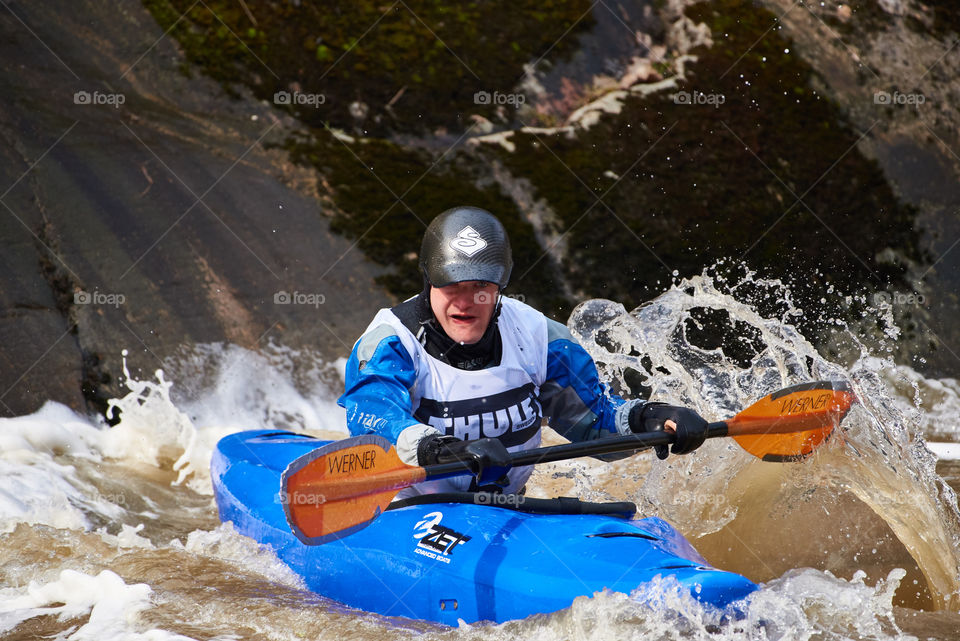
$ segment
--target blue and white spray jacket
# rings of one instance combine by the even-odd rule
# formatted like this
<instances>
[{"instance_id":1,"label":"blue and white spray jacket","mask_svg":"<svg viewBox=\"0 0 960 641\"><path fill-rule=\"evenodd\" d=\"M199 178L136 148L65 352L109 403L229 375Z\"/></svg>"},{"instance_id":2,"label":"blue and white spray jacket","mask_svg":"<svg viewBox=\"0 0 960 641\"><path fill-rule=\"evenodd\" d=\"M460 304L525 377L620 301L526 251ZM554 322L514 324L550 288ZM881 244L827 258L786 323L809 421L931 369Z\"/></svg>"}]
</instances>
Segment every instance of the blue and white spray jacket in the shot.
<instances>
[{"instance_id":1,"label":"blue and white spray jacket","mask_svg":"<svg viewBox=\"0 0 960 641\"><path fill-rule=\"evenodd\" d=\"M346 366L345 392L337 402L346 409L347 425L352 435L376 433L396 444L405 430L416 433L419 426L430 425L441 433L467 440L489 437L500 439L510 452L539 447L541 419L545 417L552 428L571 441L582 441L628 433L627 415L632 404L642 401L624 401L601 383L593 360L564 325L546 318L542 313L515 299L502 297L498 326L502 342L502 354L499 364L480 370L460 370L432 356L391 309L381 309L355 345ZM428 482L404 491L401 498L412 494L468 490L471 480L467 476ZM533 468L511 469L505 493L522 489Z\"/></svg>"}]
</instances>

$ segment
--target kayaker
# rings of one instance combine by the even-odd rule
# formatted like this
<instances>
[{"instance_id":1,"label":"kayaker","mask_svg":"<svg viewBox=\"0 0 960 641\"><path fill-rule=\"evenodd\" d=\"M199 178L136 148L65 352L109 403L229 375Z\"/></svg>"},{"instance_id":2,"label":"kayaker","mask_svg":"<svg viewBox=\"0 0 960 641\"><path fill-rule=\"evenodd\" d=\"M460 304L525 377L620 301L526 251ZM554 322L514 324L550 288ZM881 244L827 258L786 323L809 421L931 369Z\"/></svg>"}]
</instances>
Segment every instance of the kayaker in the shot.
<instances>
[{"instance_id":1,"label":"kayaker","mask_svg":"<svg viewBox=\"0 0 960 641\"><path fill-rule=\"evenodd\" d=\"M636 399L627 401L611 393L599 380L595 362L564 326L522 302L503 295L513 264L509 240L502 224L486 210L465 206L442 212L427 226L418 260L424 281L422 292L392 308L380 310L353 349L346 366L345 391L338 401L345 409L350 434L377 433L396 444L399 457L409 464L422 466L459 459L470 460L477 475L427 482L401 492L398 498L444 491L521 491L533 468L508 469L506 453L540 446L542 417L560 434L573 442L668 428L678 434L670 452L687 455L704 443L707 422L692 409ZM656 449L661 460L668 456L667 445Z\"/></svg>"}]
</instances>

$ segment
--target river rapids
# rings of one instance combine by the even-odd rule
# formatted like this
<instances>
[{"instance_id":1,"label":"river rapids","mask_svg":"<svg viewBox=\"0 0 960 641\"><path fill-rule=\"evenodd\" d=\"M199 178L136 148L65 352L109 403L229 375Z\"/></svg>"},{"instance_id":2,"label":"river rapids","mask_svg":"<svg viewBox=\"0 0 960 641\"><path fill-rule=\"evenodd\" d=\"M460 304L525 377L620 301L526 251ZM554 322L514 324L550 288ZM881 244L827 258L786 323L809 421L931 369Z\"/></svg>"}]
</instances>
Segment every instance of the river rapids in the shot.
<instances>
[{"instance_id":1,"label":"river rapids","mask_svg":"<svg viewBox=\"0 0 960 641\"><path fill-rule=\"evenodd\" d=\"M255 353L233 345L188 346L156 372L124 372L129 394L112 402L122 419L116 427L50 402L35 414L0 420L0 635L6 639L123 640L216 639L578 639L956 639L960 628L960 514L954 489L960 487L960 383L928 378L887 358L882 341L867 349L853 330L845 330L845 356L827 360L793 326L798 311L783 285L746 276L734 284L706 274L679 282L650 303L630 312L614 301L587 300L573 311L568 326L597 360L602 376L617 392L696 407L709 421L727 418L771 391L808 380L848 381L860 399L829 442L803 463L768 463L757 460L728 439L712 439L692 455L659 461L648 451L615 463L583 460L539 466L529 486L532 496L578 495L586 499L626 499L677 526L714 566L742 573L763 585L744 606L742 619L723 618L666 588L655 606L612 591L578 599L565 611L497 625L477 624L455 628L358 612L314 594L269 551L218 520L208 473L211 451L219 437L247 428L292 429L334 439L345 436L343 410L336 406L343 366L277 344ZM779 299L778 312L762 314L750 303L759 287ZM898 339L889 309L871 309L888 328L887 341ZM728 329L720 345L705 340L704 324Z\"/></svg>"}]
</instances>

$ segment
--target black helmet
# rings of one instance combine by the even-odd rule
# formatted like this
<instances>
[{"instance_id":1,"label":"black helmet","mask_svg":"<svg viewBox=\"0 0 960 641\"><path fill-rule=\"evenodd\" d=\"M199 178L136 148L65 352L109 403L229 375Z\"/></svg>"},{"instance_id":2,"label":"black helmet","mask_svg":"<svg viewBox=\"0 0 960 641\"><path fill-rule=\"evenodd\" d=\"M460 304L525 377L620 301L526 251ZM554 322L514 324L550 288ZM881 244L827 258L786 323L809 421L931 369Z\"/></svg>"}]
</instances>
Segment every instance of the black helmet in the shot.
<instances>
[{"instance_id":1,"label":"black helmet","mask_svg":"<svg viewBox=\"0 0 960 641\"><path fill-rule=\"evenodd\" d=\"M495 283L502 289L507 286L513 265L509 240L502 224L490 213L480 208L466 206L449 209L437 216L428 226L424 235L419 260L420 268L432 286L441 287L454 283L474 280Z\"/></svg>"}]
</instances>

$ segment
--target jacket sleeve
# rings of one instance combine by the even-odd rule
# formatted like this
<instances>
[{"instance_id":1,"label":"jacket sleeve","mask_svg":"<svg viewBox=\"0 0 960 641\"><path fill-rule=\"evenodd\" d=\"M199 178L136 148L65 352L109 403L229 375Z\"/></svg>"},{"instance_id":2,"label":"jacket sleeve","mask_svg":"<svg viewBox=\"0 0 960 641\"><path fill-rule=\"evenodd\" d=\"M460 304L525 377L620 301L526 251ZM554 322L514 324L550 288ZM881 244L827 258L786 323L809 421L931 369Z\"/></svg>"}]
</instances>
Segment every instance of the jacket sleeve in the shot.
<instances>
[{"instance_id":1,"label":"jacket sleeve","mask_svg":"<svg viewBox=\"0 0 960 641\"><path fill-rule=\"evenodd\" d=\"M637 400L627 401L611 393L607 385L600 383L595 363L588 353L573 337L564 325L548 319L547 371L540 398L549 425L560 434L571 441L583 441L630 433L627 417L632 406L643 401Z\"/></svg>"},{"instance_id":2,"label":"jacket sleeve","mask_svg":"<svg viewBox=\"0 0 960 641\"><path fill-rule=\"evenodd\" d=\"M380 435L395 443L401 431L420 422L414 418L410 393L416 378L416 371L412 358L390 325L381 325L365 333L354 347L346 365L345 378L345 391L337 403L346 409L346 416L348 431L354 436L372 433Z\"/></svg>"}]
</instances>

